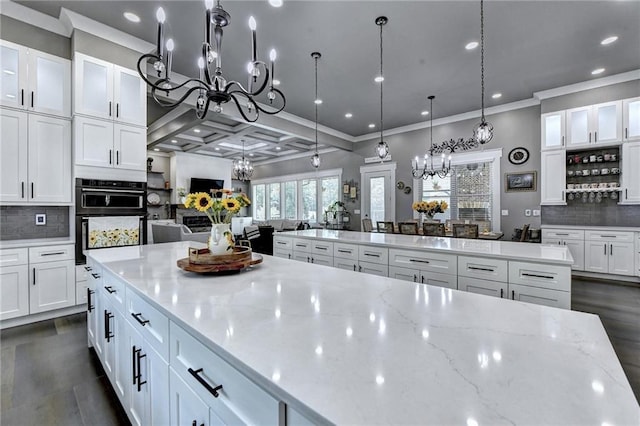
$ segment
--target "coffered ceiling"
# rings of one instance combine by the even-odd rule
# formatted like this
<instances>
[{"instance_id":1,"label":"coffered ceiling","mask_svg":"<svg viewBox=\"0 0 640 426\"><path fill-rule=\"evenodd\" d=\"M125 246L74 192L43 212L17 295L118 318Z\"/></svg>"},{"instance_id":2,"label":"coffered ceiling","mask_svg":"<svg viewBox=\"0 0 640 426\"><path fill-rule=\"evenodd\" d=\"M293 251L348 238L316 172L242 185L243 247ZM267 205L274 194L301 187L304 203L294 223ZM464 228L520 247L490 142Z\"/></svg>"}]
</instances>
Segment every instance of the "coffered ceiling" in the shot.
<instances>
[{"instance_id":1,"label":"coffered ceiling","mask_svg":"<svg viewBox=\"0 0 640 426\"><path fill-rule=\"evenodd\" d=\"M437 118L478 110L480 106L480 49L465 50L466 43L479 39L479 1L304 1L286 0L281 8L271 7L267 1L221 1L222 5L231 15L231 25L225 29L223 44L223 70L227 78L245 82L250 49L248 17L254 15L258 23L258 56L265 61L270 48L278 49L276 73L287 99L285 112L304 119L307 132L296 132L269 122L251 126L231 117L212 113L201 123L193 112L180 109L169 113L149 102L149 146L167 150L176 149L210 155L235 156L244 139L247 152L252 152L256 160L308 151L313 139L314 101L314 63L309 53L319 51L323 54L319 62L319 96L324 102L319 108L319 123L336 132L322 132L320 140L323 145L349 149L352 139L379 131L379 86L373 79L379 72L379 30L374 21L377 16L386 15L390 21L384 28L384 91L385 129L423 122L430 117L420 113L428 109L427 95L436 95L433 116ZM640 69L640 1L518 1L485 1L485 25L486 103L489 107L531 98L534 92ZM196 60L203 35L204 1L19 1L23 5L56 17L63 7L154 44L156 31L155 10L162 5L167 15L166 36L175 39L174 70L183 75L197 75ZM142 19L137 25L122 17L126 11L135 13ZM600 41L612 35L618 36L618 41L603 46ZM591 75L595 68L605 68L603 74ZM502 93L501 98L492 98L493 93Z\"/></svg>"}]
</instances>

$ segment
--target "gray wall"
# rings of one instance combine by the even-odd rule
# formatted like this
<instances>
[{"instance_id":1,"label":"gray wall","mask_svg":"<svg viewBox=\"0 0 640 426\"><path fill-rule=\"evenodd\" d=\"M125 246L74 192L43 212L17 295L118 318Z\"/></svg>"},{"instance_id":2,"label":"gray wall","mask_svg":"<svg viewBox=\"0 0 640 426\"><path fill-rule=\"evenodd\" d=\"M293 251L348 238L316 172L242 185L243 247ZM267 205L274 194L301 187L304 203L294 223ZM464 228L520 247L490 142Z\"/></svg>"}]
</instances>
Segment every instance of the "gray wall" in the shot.
<instances>
[{"instance_id":1,"label":"gray wall","mask_svg":"<svg viewBox=\"0 0 640 426\"><path fill-rule=\"evenodd\" d=\"M71 59L71 43L69 38L50 32L4 15L0 15L0 38L18 44L22 45L54 55L68 59Z\"/></svg>"},{"instance_id":2,"label":"gray wall","mask_svg":"<svg viewBox=\"0 0 640 426\"><path fill-rule=\"evenodd\" d=\"M65 206L0 206L0 240L35 239L61 237L70 237L69 222L69 207ZM46 214L46 225L35 226L35 214Z\"/></svg>"}]
</instances>

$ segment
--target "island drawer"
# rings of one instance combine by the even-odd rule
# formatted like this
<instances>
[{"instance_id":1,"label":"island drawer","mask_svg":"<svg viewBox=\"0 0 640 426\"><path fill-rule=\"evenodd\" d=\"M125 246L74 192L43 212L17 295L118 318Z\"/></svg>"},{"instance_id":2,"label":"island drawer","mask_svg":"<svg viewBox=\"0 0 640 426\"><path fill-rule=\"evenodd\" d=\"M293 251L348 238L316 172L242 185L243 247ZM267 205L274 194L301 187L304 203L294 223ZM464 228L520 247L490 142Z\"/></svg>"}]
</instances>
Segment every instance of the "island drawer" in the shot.
<instances>
[{"instance_id":1,"label":"island drawer","mask_svg":"<svg viewBox=\"0 0 640 426\"><path fill-rule=\"evenodd\" d=\"M328 256L333 256L333 244L332 242L320 241L313 241L312 244L312 253L315 254L323 255Z\"/></svg>"},{"instance_id":2,"label":"island drawer","mask_svg":"<svg viewBox=\"0 0 640 426\"><path fill-rule=\"evenodd\" d=\"M585 239L591 241L600 241L598 240L607 241L630 242L633 242L633 232L620 232L598 231L585 231Z\"/></svg>"},{"instance_id":3,"label":"island drawer","mask_svg":"<svg viewBox=\"0 0 640 426\"><path fill-rule=\"evenodd\" d=\"M381 264L388 265L389 253L389 249L381 247L379 247L360 245L358 253L358 260L366 262L373 262Z\"/></svg>"},{"instance_id":4,"label":"island drawer","mask_svg":"<svg viewBox=\"0 0 640 426\"><path fill-rule=\"evenodd\" d=\"M542 229L542 239L565 240L584 240L585 234L585 230L565 229Z\"/></svg>"},{"instance_id":5,"label":"island drawer","mask_svg":"<svg viewBox=\"0 0 640 426\"><path fill-rule=\"evenodd\" d=\"M388 277L389 272L387 263L381 264L377 263L367 262L360 261L358 267L359 272L375 275L386 277Z\"/></svg>"},{"instance_id":6,"label":"island drawer","mask_svg":"<svg viewBox=\"0 0 640 426\"><path fill-rule=\"evenodd\" d=\"M170 328L171 341L170 348L170 364L174 370L197 395L205 402L224 424L279 424L279 402L253 382L179 326L171 321ZM219 386L223 387L217 391L218 398L211 392Z\"/></svg>"},{"instance_id":7,"label":"island drawer","mask_svg":"<svg viewBox=\"0 0 640 426\"><path fill-rule=\"evenodd\" d=\"M527 262L509 261L509 283L521 284L521 285L537 287L569 292L571 289L571 269L569 265L565 266L529 263Z\"/></svg>"},{"instance_id":8,"label":"island drawer","mask_svg":"<svg viewBox=\"0 0 640 426\"><path fill-rule=\"evenodd\" d=\"M358 270L358 262L356 258L355 260L349 259L343 259L336 257L334 257L334 267L337 268L345 270L356 271Z\"/></svg>"},{"instance_id":9,"label":"island drawer","mask_svg":"<svg viewBox=\"0 0 640 426\"><path fill-rule=\"evenodd\" d=\"M286 237L274 236L274 250L277 248L281 249L292 250L293 243L293 239L291 238Z\"/></svg>"},{"instance_id":10,"label":"island drawer","mask_svg":"<svg viewBox=\"0 0 640 426\"><path fill-rule=\"evenodd\" d=\"M394 266L408 268L417 268L423 271L428 271L453 275L457 275L457 261L455 255L409 250L389 249L389 265Z\"/></svg>"},{"instance_id":11,"label":"island drawer","mask_svg":"<svg viewBox=\"0 0 640 426\"><path fill-rule=\"evenodd\" d=\"M476 257L458 256L458 275L474 278L482 278L495 281L508 282L508 261L502 260Z\"/></svg>"},{"instance_id":12,"label":"island drawer","mask_svg":"<svg viewBox=\"0 0 640 426\"><path fill-rule=\"evenodd\" d=\"M6 249L0 250L0 267L5 267L22 265L26 265L28 262L28 248L16 248L14 249Z\"/></svg>"},{"instance_id":13,"label":"island drawer","mask_svg":"<svg viewBox=\"0 0 640 426\"><path fill-rule=\"evenodd\" d=\"M310 240L294 238L293 241L293 250L296 251L300 252L311 253L311 245L312 241Z\"/></svg>"},{"instance_id":14,"label":"island drawer","mask_svg":"<svg viewBox=\"0 0 640 426\"><path fill-rule=\"evenodd\" d=\"M128 287L126 289L126 309L125 316L134 329L141 333L145 339L160 355L164 360L168 360L169 352L169 321L167 317L140 297Z\"/></svg>"},{"instance_id":15,"label":"island drawer","mask_svg":"<svg viewBox=\"0 0 640 426\"><path fill-rule=\"evenodd\" d=\"M112 305L119 311L125 315L125 284L114 274L108 271L104 271L103 273L101 286L102 296L111 301Z\"/></svg>"},{"instance_id":16,"label":"island drawer","mask_svg":"<svg viewBox=\"0 0 640 426\"><path fill-rule=\"evenodd\" d=\"M38 263L67 260L74 260L75 257L74 244L66 244L64 245L57 245L37 247L33 247L29 248L29 263Z\"/></svg>"},{"instance_id":17,"label":"island drawer","mask_svg":"<svg viewBox=\"0 0 640 426\"><path fill-rule=\"evenodd\" d=\"M343 260L351 260L358 261L358 245L339 243L334 243L334 249L333 254L334 258L339 258Z\"/></svg>"}]
</instances>

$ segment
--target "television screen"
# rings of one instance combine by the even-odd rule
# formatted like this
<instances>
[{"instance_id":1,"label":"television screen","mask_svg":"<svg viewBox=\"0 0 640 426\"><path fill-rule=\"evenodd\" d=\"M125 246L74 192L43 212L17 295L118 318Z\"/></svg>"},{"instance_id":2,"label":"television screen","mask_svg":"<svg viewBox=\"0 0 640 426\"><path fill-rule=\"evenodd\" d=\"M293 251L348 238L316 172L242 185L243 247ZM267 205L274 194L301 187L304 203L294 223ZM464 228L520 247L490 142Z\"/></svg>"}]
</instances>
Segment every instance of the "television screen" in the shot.
<instances>
[{"instance_id":1,"label":"television screen","mask_svg":"<svg viewBox=\"0 0 640 426\"><path fill-rule=\"evenodd\" d=\"M191 178L189 193L193 193L200 192L211 193L212 190L218 190L223 189L224 185L224 180L218 179L209 179L195 178Z\"/></svg>"}]
</instances>

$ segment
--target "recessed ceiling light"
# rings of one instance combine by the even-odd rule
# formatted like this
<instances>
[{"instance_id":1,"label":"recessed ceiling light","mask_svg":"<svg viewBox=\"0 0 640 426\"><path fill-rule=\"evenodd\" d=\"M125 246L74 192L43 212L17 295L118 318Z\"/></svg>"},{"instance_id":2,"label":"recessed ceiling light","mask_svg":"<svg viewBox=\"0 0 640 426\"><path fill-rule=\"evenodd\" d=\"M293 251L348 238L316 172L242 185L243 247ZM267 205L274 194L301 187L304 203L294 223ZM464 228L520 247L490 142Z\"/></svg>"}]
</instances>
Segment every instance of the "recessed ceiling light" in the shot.
<instances>
[{"instance_id":1,"label":"recessed ceiling light","mask_svg":"<svg viewBox=\"0 0 640 426\"><path fill-rule=\"evenodd\" d=\"M380 83L378 82L382 82L384 81L384 77L382 76L376 76L374 80L374 81Z\"/></svg>"},{"instance_id":2,"label":"recessed ceiling light","mask_svg":"<svg viewBox=\"0 0 640 426\"><path fill-rule=\"evenodd\" d=\"M347 118L352 118L353 114L351 113L346 113L345 116Z\"/></svg>"},{"instance_id":3,"label":"recessed ceiling light","mask_svg":"<svg viewBox=\"0 0 640 426\"><path fill-rule=\"evenodd\" d=\"M479 43L477 41L473 41L471 42L470 42L465 45L465 49L468 50L472 50L478 47Z\"/></svg>"},{"instance_id":4,"label":"recessed ceiling light","mask_svg":"<svg viewBox=\"0 0 640 426\"><path fill-rule=\"evenodd\" d=\"M498 99L502 97L502 94L500 93L494 93L492 96L493 99Z\"/></svg>"},{"instance_id":5,"label":"recessed ceiling light","mask_svg":"<svg viewBox=\"0 0 640 426\"><path fill-rule=\"evenodd\" d=\"M201 131L201 130L197 128L193 130L195 133L200 133Z\"/></svg>"},{"instance_id":6,"label":"recessed ceiling light","mask_svg":"<svg viewBox=\"0 0 640 426\"><path fill-rule=\"evenodd\" d=\"M597 75L603 73L605 70L605 68L598 68L594 70L590 73L593 75Z\"/></svg>"},{"instance_id":7,"label":"recessed ceiling light","mask_svg":"<svg viewBox=\"0 0 640 426\"><path fill-rule=\"evenodd\" d=\"M214 150L216 151L220 151L220 148L219 147L215 147Z\"/></svg>"},{"instance_id":8,"label":"recessed ceiling light","mask_svg":"<svg viewBox=\"0 0 640 426\"><path fill-rule=\"evenodd\" d=\"M318 105L319 105L323 103L322 99L317 99L313 102Z\"/></svg>"},{"instance_id":9,"label":"recessed ceiling light","mask_svg":"<svg viewBox=\"0 0 640 426\"><path fill-rule=\"evenodd\" d=\"M135 23L139 23L140 21L140 17L134 13L130 12L124 12L124 17L131 22Z\"/></svg>"},{"instance_id":10,"label":"recessed ceiling light","mask_svg":"<svg viewBox=\"0 0 640 426\"><path fill-rule=\"evenodd\" d=\"M274 86L279 86L281 84L280 80L276 79L274 79L273 82L272 82Z\"/></svg>"},{"instance_id":11,"label":"recessed ceiling light","mask_svg":"<svg viewBox=\"0 0 640 426\"><path fill-rule=\"evenodd\" d=\"M281 147L277 146L275 149L279 151L280 149L281 151Z\"/></svg>"},{"instance_id":12,"label":"recessed ceiling light","mask_svg":"<svg viewBox=\"0 0 640 426\"><path fill-rule=\"evenodd\" d=\"M283 4L283 0L269 0L269 4L274 7L281 7Z\"/></svg>"},{"instance_id":13,"label":"recessed ceiling light","mask_svg":"<svg viewBox=\"0 0 640 426\"><path fill-rule=\"evenodd\" d=\"M3 72L8 75L15 75L15 72L11 70L7 69L4 69Z\"/></svg>"},{"instance_id":14,"label":"recessed ceiling light","mask_svg":"<svg viewBox=\"0 0 640 426\"><path fill-rule=\"evenodd\" d=\"M421 115L425 116L429 114L429 111L423 111L422 110Z\"/></svg>"},{"instance_id":15,"label":"recessed ceiling light","mask_svg":"<svg viewBox=\"0 0 640 426\"><path fill-rule=\"evenodd\" d=\"M157 152L161 151L160 150L159 148L154 148L153 150Z\"/></svg>"},{"instance_id":16,"label":"recessed ceiling light","mask_svg":"<svg viewBox=\"0 0 640 426\"><path fill-rule=\"evenodd\" d=\"M370 128L374 128L375 126L376 125L372 123L367 126Z\"/></svg>"},{"instance_id":17,"label":"recessed ceiling light","mask_svg":"<svg viewBox=\"0 0 640 426\"><path fill-rule=\"evenodd\" d=\"M601 41L601 45L607 45L612 43L618 40L618 36L611 36L606 38Z\"/></svg>"},{"instance_id":18,"label":"recessed ceiling light","mask_svg":"<svg viewBox=\"0 0 640 426\"><path fill-rule=\"evenodd\" d=\"M171 142L171 143L175 143L174 144L178 142L176 139L172 139Z\"/></svg>"},{"instance_id":19,"label":"recessed ceiling light","mask_svg":"<svg viewBox=\"0 0 640 426\"><path fill-rule=\"evenodd\" d=\"M249 153L249 156L252 157L255 155L253 153Z\"/></svg>"}]
</instances>

